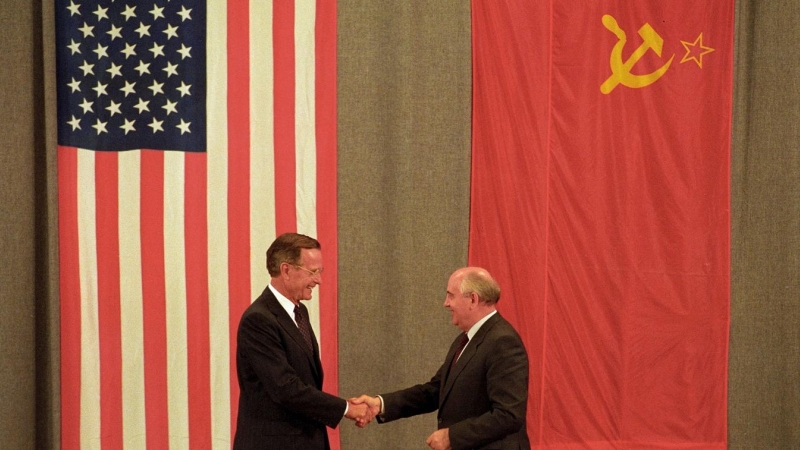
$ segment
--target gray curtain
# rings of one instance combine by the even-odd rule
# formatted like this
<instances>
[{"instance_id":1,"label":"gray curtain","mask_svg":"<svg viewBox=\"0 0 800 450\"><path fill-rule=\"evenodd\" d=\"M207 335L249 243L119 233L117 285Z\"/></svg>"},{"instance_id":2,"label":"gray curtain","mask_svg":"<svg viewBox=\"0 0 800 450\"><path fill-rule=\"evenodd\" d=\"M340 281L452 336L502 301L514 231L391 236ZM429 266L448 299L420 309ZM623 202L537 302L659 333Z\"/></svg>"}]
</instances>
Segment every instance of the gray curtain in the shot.
<instances>
[{"instance_id":1,"label":"gray curtain","mask_svg":"<svg viewBox=\"0 0 800 450\"><path fill-rule=\"evenodd\" d=\"M52 2L36 0L4 0L0 5L0 87L0 137L4 142L4 149L0 151L0 393L0 447L12 449L58 448L59 431L58 348L58 289L55 139L55 109L53 27Z\"/></svg>"},{"instance_id":2,"label":"gray curtain","mask_svg":"<svg viewBox=\"0 0 800 450\"><path fill-rule=\"evenodd\" d=\"M729 442L731 448L790 449L800 446L800 254L800 46L800 3L793 0L769 1L737 1L732 169L731 316L729 369Z\"/></svg>"},{"instance_id":3,"label":"gray curtain","mask_svg":"<svg viewBox=\"0 0 800 450\"><path fill-rule=\"evenodd\" d=\"M471 98L470 2L412 1L393 2L340 0L338 5L339 217L340 395L381 394L430 380L441 364L457 331L443 305L447 279L454 269L466 265L468 234ZM425 440L436 428L436 415L431 414L359 430L348 422L341 425L342 449L397 449L426 448Z\"/></svg>"},{"instance_id":4,"label":"gray curtain","mask_svg":"<svg viewBox=\"0 0 800 450\"><path fill-rule=\"evenodd\" d=\"M469 2L339 0L338 82L339 86L340 394L379 393L427 380L437 368L456 332L442 306L446 278L453 269L466 263L469 193L471 71ZM732 176L731 311L729 391L729 448L795 448L800 439L800 281L800 48L800 4L793 0L737 0ZM0 26L2 30L0 131L7 147L0 154L0 430L0 448L59 448L57 207L56 200L53 20L52 1L6 0L0 3ZM424 440L435 427L435 414L359 430L345 422L341 424L342 449L425 449Z\"/></svg>"}]
</instances>

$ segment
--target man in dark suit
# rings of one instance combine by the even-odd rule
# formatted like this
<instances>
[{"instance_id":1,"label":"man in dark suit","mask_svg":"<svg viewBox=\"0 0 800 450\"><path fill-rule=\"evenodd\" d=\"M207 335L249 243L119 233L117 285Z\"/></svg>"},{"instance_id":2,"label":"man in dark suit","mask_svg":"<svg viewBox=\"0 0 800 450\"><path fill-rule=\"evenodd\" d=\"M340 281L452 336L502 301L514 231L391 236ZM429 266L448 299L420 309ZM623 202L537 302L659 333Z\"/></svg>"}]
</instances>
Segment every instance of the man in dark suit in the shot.
<instances>
[{"instance_id":1,"label":"man in dark suit","mask_svg":"<svg viewBox=\"0 0 800 450\"><path fill-rule=\"evenodd\" d=\"M523 344L518 334L510 324L497 313L496 304L500 296L500 288L486 270L472 267L456 270L449 279L444 306L451 311L453 324L463 331L453 342L441 367L429 382L375 397L363 396L350 401L368 403L380 423L438 410L438 429L429 436L426 442L433 450L492 449L530 449L526 426L528 383L528 358Z\"/></svg>"},{"instance_id":2,"label":"man in dark suit","mask_svg":"<svg viewBox=\"0 0 800 450\"><path fill-rule=\"evenodd\" d=\"M307 309L299 301L312 299L312 291L320 282L323 268L320 244L314 238L294 233L287 233L278 237L267 251L267 268L271 278L270 284L243 314L238 327L236 361L240 392L237 425L233 448L237 450L256 449L285 450L326 450L330 449L325 426L335 428L343 417L359 420L362 426L372 419L367 406L350 404L345 400L322 391L323 377L318 344L310 326Z\"/></svg>"}]
</instances>

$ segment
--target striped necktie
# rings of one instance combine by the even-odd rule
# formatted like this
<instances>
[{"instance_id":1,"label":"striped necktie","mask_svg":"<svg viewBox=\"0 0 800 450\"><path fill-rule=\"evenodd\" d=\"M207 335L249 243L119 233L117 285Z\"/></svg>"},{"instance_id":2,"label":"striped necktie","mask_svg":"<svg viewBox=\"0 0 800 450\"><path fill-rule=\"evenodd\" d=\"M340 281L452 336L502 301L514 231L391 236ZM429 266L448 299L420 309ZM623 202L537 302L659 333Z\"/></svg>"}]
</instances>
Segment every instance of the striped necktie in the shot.
<instances>
[{"instance_id":1,"label":"striped necktie","mask_svg":"<svg viewBox=\"0 0 800 450\"><path fill-rule=\"evenodd\" d=\"M462 352L465 347L469 341L469 339L466 333L463 333L457 349L451 362L450 370L452 371L452 369L456 363Z\"/></svg>"},{"instance_id":2,"label":"striped necktie","mask_svg":"<svg viewBox=\"0 0 800 450\"><path fill-rule=\"evenodd\" d=\"M313 351L313 346L312 335L310 326L309 322L306 317L299 305L297 305L294 310L295 320L299 329L305 340L309 348Z\"/></svg>"}]
</instances>

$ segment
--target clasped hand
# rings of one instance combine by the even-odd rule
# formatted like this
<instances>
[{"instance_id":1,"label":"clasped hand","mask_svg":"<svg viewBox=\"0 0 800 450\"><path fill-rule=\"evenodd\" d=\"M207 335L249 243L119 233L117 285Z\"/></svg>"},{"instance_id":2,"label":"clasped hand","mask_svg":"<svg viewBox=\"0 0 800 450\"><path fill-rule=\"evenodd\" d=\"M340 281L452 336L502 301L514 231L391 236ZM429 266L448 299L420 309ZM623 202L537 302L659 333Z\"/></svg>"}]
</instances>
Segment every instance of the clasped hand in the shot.
<instances>
[{"instance_id":1,"label":"clasped hand","mask_svg":"<svg viewBox=\"0 0 800 450\"><path fill-rule=\"evenodd\" d=\"M380 413L381 403L379 398L362 395L362 396L348 399L349 408L346 416L347 418L355 421L356 426L363 428L365 427Z\"/></svg>"},{"instance_id":2,"label":"clasped hand","mask_svg":"<svg viewBox=\"0 0 800 450\"><path fill-rule=\"evenodd\" d=\"M380 398L366 395L361 396L348 399L349 407L347 417L355 421L358 427L363 428L367 426L375 417L381 413L382 402ZM445 428L436 431L429 436L425 443L433 450L450 450L449 429Z\"/></svg>"}]
</instances>

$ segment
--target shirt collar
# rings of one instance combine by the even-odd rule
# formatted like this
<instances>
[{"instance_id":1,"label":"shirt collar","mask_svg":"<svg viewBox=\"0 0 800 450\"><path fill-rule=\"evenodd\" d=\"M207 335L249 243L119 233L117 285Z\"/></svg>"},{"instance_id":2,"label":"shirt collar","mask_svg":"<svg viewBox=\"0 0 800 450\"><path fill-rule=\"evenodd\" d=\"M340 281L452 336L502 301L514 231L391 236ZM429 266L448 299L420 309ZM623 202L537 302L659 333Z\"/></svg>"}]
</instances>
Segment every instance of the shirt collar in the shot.
<instances>
[{"instance_id":1,"label":"shirt collar","mask_svg":"<svg viewBox=\"0 0 800 450\"><path fill-rule=\"evenodd\" d=\"M289 316L292 320L297 326L294 311L295 305L292 301L279 292L270 284L267 286L274 295L278 301L280 305L284 308Z\"/></svg>"},{"instance_id":2,"label":"shirt collar","mask_svg":"<svg viewBox=\"0 0 800 450\"><path fill-rule=\"evenodd\" d=\"M483 324L497 312L496 309L485 316L477 322L471 327L467 333L470 342L474 336L475 336Z\"/></svg>"}]
</instances>

